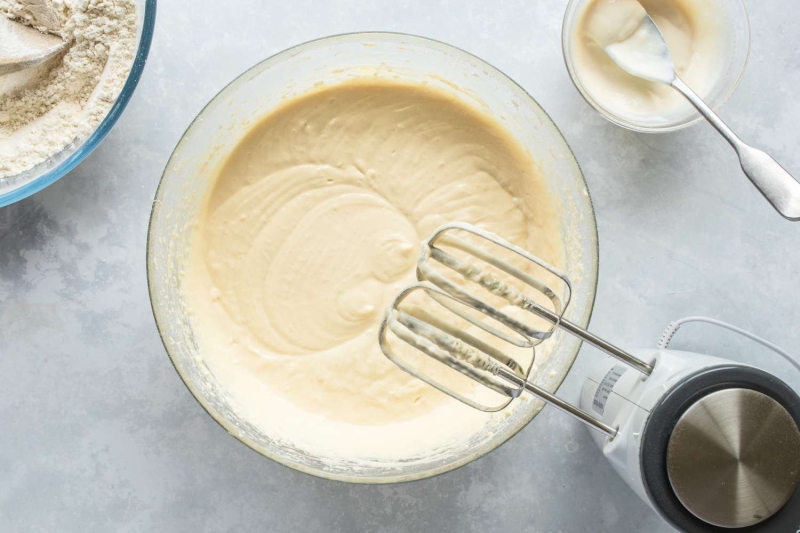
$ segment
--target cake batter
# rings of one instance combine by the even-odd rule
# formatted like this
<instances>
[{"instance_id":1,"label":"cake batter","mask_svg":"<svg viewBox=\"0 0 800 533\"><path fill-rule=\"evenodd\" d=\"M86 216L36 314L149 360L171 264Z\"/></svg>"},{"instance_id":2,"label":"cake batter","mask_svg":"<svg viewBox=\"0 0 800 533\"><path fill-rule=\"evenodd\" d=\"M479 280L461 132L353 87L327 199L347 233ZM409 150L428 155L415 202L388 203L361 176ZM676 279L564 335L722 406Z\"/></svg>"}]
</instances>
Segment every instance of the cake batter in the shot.
<instances>
[{"instance_id":1,"label":"cake batter","mask_svg":"<svg viewBox=\"0 0 800 533\"><path fill-rule=\"evenodd\" d=\"M323 88L287 102L253 126L222 166L194 228L190 264L181 285L204 362L244 416L267 433L299 448L347 458L379 457L402 458L429 453L480 432L491 416L471 409L405 373L382 355L376 337L385 309L402 289L414 281L420 242L445 222L460 221L479 225L559 265L564 260L556 209L529 155L495 120L450 94L425 86L373 80L355 81Z\"/></svg>"}]
</instances>

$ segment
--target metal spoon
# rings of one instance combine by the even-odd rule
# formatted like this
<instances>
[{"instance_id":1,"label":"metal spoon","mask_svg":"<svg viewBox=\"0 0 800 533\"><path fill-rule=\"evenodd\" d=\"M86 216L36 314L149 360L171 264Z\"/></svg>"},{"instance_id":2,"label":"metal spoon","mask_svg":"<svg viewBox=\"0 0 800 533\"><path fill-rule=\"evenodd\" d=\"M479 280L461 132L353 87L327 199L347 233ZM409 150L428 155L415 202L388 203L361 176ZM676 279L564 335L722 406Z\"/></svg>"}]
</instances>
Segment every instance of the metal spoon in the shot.
<instances>
[{"instance_id":1,"label":"metal spoon","mask_svg":"<svg viewBox=\"0 0 800 533\"><path fill-rule=\"evenodd\" d=\"M672 86L686 97L689 101L723 136L732 146L738 154L742 168L751 181L779 213L788 220L795 221L800 220L800 183L769 155L749 145L740 139L701 98L680 79L675 70L666 41L651 17L645 13L641 26L627 40L606 46L604 50L615 63L630 74L648 80Z\"/></svg>"},{"instance_id":2,"label":"metal spoon","mask_svg":"<svg viewBox=\"0 0 800 533\"><path fill-rule=\"evenodd\" d=\"M19 22L0 16L0 76L35 67L44 63L63 50L67 43L57 36L43 33Z\"/></svg>"}]
</instances>

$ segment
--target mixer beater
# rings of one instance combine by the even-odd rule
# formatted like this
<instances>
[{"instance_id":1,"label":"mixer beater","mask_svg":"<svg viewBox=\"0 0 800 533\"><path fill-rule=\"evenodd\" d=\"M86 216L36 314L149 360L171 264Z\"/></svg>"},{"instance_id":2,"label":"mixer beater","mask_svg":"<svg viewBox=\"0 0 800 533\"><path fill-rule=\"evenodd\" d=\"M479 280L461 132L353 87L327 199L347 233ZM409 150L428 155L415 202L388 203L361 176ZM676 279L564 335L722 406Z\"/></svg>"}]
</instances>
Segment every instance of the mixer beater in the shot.
<instances>
[{"instance_id":1,"label":"mixer beater","mask_svg":"<svg viewBox=\"0 0 800 533\"><path fill-rule=\"evenodd\" d=\"M522 365L491 346L450 326L426 312L409 313L401 308L403 303L413 292L422 292L441 307L505 343L533 350L560 328L640 371L646 377L652 372L652 365L642 361L563 318L573 288L565 274L519 247L475 226L455 223L441 228L425 242L418 266L418 277L429 282L410 286L396 299L381 328L380 343L384 354L409 373L478 410L493 412L504 408L524 390L586 423L610 437L615 437L617 430L553 395L526 379L528 372L521 372ZM443 384L408 364L393 350L386 335L387 329L408 344L493 390L508 396L508 401L497 406L483 405ZM546 321L550 326L545 329L537 329L505 313L438 271L436 264L457 273L482 287L488 292ZM457 236L458 232L465 232L503 248L547 272L564 284L564 297L559 296L554 289L538 278L482 248ZM538 303L511 284L448 252L440 245L446 245L495 268L542 295L550 304L550 308ZM518 336L513 336L465 311L462 306L467 306L506 327Z\"/></svg>"}]
</instances>

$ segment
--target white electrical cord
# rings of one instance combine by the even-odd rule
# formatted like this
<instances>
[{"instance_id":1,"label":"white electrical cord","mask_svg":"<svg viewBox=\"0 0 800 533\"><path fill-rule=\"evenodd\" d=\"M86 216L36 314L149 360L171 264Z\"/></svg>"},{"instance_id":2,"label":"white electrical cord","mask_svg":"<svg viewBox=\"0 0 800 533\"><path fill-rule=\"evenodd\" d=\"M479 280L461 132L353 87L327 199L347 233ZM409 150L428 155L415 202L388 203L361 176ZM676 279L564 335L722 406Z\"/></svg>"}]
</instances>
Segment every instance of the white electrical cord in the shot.
<instances>
[{"instance_id":1,"label":"white electrical cord","mask_svg":"<svg viewBox=\"0 0 800 533\"><path fill-rule=\"evenodd\" d=\"M694 322L702 322L718 326L729 330L744 336L772 350L783 358L800 372L800 362L796 359L780 348L772 343L747 331L727 323L711 318L699 316L693 316L680 319L669 324L663 333L657 347L660 349L666 349L681 326L687 323Z\"/></svg>"}]
</instances>

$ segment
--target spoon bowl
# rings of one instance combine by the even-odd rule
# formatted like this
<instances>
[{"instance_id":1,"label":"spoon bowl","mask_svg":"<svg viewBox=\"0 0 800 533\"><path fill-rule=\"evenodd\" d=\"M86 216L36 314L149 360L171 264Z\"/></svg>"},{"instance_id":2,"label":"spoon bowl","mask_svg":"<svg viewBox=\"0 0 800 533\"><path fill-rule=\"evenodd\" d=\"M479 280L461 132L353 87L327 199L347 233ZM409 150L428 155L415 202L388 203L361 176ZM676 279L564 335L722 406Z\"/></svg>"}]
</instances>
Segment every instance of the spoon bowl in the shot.
<instances>
[{"instance_id":1,"label":"spoon bowl","mask_svg":"<svg viewBox=\"0 0 800 533\"><path fill-rule=\"evenodd\" d=\"M44 63L63 51L67 43L58 36L44 33L24 24L0 16L0 76L32 68Z\"/></svg>"},{"instance_id":2,"label":"spoon bowl","mask_svg":"<svg viewBox=\"0 0 800 533\"><path fill-rule=\"evenodd\" d=\"M643 18L639 27L630 37L625 40L608 45L604 49L607 55L622 69L635 76L646 80L664 84L671 85L677 75L675 69L666 40L651 17L641 8Z\"/></svg>"}]
</instances>

